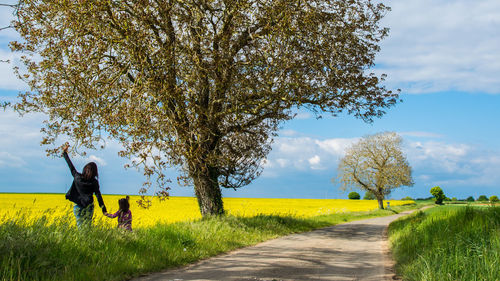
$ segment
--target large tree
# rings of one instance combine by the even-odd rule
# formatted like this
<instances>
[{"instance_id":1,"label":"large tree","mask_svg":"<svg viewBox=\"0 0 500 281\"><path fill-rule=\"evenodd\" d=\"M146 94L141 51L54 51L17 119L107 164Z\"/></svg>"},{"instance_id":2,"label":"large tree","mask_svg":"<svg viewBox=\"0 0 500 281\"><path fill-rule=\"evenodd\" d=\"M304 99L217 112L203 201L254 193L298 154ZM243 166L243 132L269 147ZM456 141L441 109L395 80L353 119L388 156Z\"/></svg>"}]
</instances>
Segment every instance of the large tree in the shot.
<instances>
[{"instance_id":1,"label":"large tree","mask_svg":"<svg viewBox=\"0 0 500 281\"><path fill-rule=\"evenodd\" d=\"M383 114L385 109L397 102L398 93L386 90L380 83L384 77L368 72L379 49L378 43L389 31L378 24L389 8L366 0L211 0L81 0L77 1L47 0L22 0L16 10L17 18L13 24L24 40L10 43L13 50L24 52L27 71L18 74L31 86L31 91L22 95L16 107L21 113L33 111L47 113L44 144L51 145L50 153L56 153L58 136L67 136L80 147L92 149L101 144L105 138L117 139L124 146L121 156L135 159L133 165L143 165L146 176L157 176L163 186L165 168L178 168L187 184L193 184L202 215L224 213L220 187L237 188L247 184L257 177L280 123L292 119L297 109L308 109L319 116L324 113L335 115L344 111L368 121Z\"/></svg>"},{"instance_id":2,"label":"large tree","mask_svg":"<svg viewBox=\"0 0 500 281\"><path fill-rule=\"evenodd\" d=\"M346 154L340 161L338 167L338 177L340 181L342 189L346 189L356 187L372 193L378 199L379 208L383 210L383 199L394 189L403 186L413 186L412 172L411 168L401 148L402 142L402 138L394 132L386 132L363 137L346 150Z\"/></svg>"}]
</instances>

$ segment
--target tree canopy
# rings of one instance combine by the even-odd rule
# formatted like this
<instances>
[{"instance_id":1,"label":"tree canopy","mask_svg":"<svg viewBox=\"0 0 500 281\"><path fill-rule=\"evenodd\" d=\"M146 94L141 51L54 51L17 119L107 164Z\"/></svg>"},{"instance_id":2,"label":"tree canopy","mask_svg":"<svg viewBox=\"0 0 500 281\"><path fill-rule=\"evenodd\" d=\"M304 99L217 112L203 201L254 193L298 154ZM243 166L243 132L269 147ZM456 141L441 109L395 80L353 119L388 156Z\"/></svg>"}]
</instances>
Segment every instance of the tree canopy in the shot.
<instances>
[{"instance_id":1,"label":"tree canopy","mask_svg":"<svg viewBox=\"0 0 500 281\"><path fill-rule=\"evenodd\" d=\"M379 204L379 208L383 210L383 200L392 190L401 186L412 186L413 184L411 167L401 149L402 142L402 138L394 132L387 132L366 136L364 137L347 149L345 156L340 161L338 167L338 176L343 190L354 187L360 188L373 194L377 199Z\"/></svg>"},{"instance_id":2,"label":"tree canopy","mask_svg":"<svg viewBox=\"0 0 500 281\"><path fill-rule=\"evenodd\" d=\"M309 1L289 0L266 1L260 0L189 1L163 0L92 0L72 1L50 0L22 0L17 7L14 26L23 40L11 43L12 50L22 52L27 71L18 71L19 77L29 84L31 91L20 95L21 101L14 106L20 112L44 112L47 116L43 144L49 145L48 153L57 153L60 148L57 143L60 136L67 136L79 147L90 149L98 148L109 138L117 140L124 146L119 155L132 159L132 164L143 168L148 180L145 187L151 184L150 177L157 178L160 186L169 189L164 170L176 167L181 173L180 182L193 184L202 215L223 213L220 187L237 188L248 184L260 174L262 161L269 152L271 142L282 122L292 119L297 109L308 109L319 116L324 113L334 115L345 111L366 121L383 114L384 110L397 102L398 93L387 90L380 82L385 78L369 71L380 48L378 44L389 32L378 24L389 8L366 0L313 0Z\"/></svg>"},{"instance_id":3,"label":"tree canopy","mask_svg":"<svg viewBox=\"0 0 500 281\"><path fill-rule=\"evenodd\" d=\"M485 195L480 195L477 199L477 201L488 201L489 200L487 196Z\"/></svg>"},{"instance_id":4,"label":"tree canopy","mask_svg":"<svg viewBox=\"0 0 500 281\"><path fill-rule=\"evenodd\" d=\"M442 204L443 200L445 200L446 197L443 191L439 186L434 186L436 187L431 188L430 192L435 198L435 203L438 204Z\"/></svg>"},{"instance_id":5,"label":"tree canopy","mask_svg":"<svg viewBox=\"0 0 500 281\"><path fill-rule=\"evenodd\" d=\"M354 192L350 192L348 195L348 198L354 200L359 200L360 198L360 194L356 192L352 191Z\"/></svg>"}]
</instances>

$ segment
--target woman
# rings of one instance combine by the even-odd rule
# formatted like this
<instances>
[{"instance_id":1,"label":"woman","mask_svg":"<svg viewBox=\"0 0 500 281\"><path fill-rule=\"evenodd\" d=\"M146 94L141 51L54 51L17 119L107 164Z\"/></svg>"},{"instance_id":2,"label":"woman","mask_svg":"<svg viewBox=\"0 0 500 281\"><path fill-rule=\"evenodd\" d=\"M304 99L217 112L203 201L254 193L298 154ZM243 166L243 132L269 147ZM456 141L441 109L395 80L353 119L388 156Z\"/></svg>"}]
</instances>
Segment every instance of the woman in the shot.
<instances>
[{"instance_id":1,"label":"woman","mask_svg":"<svg viewBox=\"0 0 500 281\"><path fill-rule=\"evenodd\" d=\"M70 144L66 144L63 148L63 155L67 163L74 178L72 185L66 195L66 199L67 199L75 203L74 209L73 209L77 225L80 229L81 225L86 225L90 226L94 209L94 203L93 194L96 195L100 208L101 207L103 214L107 212L99 189L98 176L98 172L96 163L92 162L89 163L84 166L82 173L77 172L68 156L67 151Z\"/></svg>"}]
</instances>

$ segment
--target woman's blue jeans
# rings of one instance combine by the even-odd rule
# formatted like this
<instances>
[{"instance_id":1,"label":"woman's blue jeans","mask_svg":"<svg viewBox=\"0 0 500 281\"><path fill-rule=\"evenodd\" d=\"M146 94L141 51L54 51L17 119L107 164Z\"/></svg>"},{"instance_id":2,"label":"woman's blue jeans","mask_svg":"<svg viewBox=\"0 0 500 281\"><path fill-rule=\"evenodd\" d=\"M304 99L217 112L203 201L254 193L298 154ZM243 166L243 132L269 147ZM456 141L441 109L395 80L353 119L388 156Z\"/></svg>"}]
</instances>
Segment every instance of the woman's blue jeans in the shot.
<instances>
[{"instance_id":1,"label":"woman's blue jeans","mask_svg":"<svg viewBox=\"0 0 500 281\"><path fill-rule=\"evenodd\" d=\"M83 209L81 206L75 204L73 210L78 228L80 228L83 226L90 226L91 224L92 219L94 210L94 206L95 205L91 204Z\"/></svg>"}]
</instances>

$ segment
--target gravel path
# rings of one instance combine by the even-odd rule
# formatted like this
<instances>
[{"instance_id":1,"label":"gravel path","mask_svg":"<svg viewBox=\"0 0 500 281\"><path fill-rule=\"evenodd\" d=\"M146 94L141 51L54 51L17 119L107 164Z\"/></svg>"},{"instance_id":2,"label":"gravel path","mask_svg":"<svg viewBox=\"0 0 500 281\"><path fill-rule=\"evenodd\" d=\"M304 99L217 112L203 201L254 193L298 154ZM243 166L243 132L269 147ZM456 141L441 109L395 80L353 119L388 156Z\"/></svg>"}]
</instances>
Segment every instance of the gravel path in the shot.
<instances>
[{"instance_id":1,"label":"gravel path","mask_svg":"<svg viewBox=\"0 0 500 281\"><path fill-rule=\"evenodd\" d=\"M207 259L185 267L147 275L134 280L138 281L183 280L321 280L393 280L392 263L389 255L385 233L389 223L398 218L410 212L405 212L396 215L356 221L325 228L306 233L296 234L264 242L254 246L241 249L222 255Z\"/></svg>"}]
</instances>

